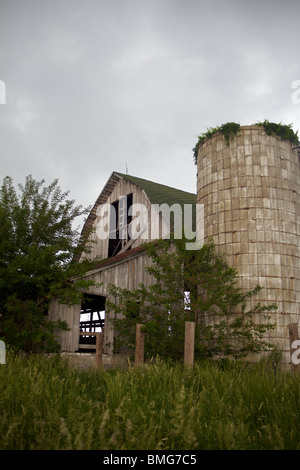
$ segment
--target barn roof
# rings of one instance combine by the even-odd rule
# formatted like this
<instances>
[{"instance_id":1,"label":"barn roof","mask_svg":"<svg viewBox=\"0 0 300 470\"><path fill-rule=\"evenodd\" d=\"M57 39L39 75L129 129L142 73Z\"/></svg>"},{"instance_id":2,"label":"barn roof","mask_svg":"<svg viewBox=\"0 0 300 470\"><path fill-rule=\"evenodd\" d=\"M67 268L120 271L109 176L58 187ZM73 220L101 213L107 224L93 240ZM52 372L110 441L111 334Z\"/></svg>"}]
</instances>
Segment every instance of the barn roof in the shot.
<instances>
[{"instance_id":1,"label":"barn roof","mask_svg":"<svg viewBox=\"0 0 300 470\"><path fill-rule=\"evenodd\" d=\"M119 180L124 179L134 184L143 190L148 198L151 204L161 204L165 203L169 205L177 203L181 205L186 204L196 204L196 194L184 191L158 183L130 175L117 172L113 172L107 182L96 201L83 227L81 236L84 238L85 234L91 227L95 219L98 206L104 204L118 182Z\"/></svg>"},{"instance_id":2,"label":"barn roof","mask_svg":"<svg viewBox=\"0 0 300 470\"><path fill-rule=\"evenodd\" d=\"M144 246L143 245L139 245L139 246L121 253L119 253L116 255L99 261L99 263L95 266L94 267L92 271L98 271L100 267L101 268L121 262L123 262L125 259L127 262L128 258L132 258L145 252L146 251Z\"/></svg>"},{"instance_id":3,"label":"barn roof","mask_svg":"<svg viewBox=\"0 0 300 470\"><path fill-rule=\"evenodd\" d=\"M124 179L138 186L145 192L149 199L152 204L161 204L166 203L170 205L175 203L184 204L196 204L196 194L180 190L158 183L153 182L148 180L121 173L115 173Z\"/></svg>"}]
</instances>

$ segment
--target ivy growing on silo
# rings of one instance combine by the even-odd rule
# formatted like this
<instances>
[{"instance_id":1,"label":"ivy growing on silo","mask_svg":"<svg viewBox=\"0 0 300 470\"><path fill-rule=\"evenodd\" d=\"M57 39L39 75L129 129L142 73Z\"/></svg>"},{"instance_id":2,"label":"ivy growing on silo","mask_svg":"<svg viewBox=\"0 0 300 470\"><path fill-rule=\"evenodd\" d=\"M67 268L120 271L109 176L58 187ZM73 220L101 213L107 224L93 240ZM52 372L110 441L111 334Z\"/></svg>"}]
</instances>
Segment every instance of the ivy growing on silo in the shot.
<instances>
[{"instance_id":1,"label":"ivy growing on silo","mask_svg":"<svg viewBox=\"0 0 300 470\"><path fill-rule=\"evenodd\" d=\"M195 164L197 164L197 156L199 148L203 143L206 139L210 138L217 133L220 132L222 133L225 139L227 145L229 145L230 141L233 141L240 130L240 124L233 122L230 122L223 124L214 128L208 128L206 132L199 135L198 140L194 148L193 147L193 152Z\"/></svg>"},{"instance_id":2,"label":"ivy growing on silo","mask_svg":"<svg viewBox=\"0 0 300 470\"><path fill-rule=\"evenodd\" d=\"M233 141L240 130L240 124L233 122L228 122L220 126L208 128L206 132L199 135L198 140L193 150L193 155L195 164L197 164L197 156L199 148L204 142L205 140L210 138L218 132L222 133L225 139L227 145L229 145L230 141ZM299 141L298 132L294 132L292 128L292 124L286 125L280 123L276 123L270 122L266 119L262 122L258 122L254 124L264 127L265 131L267 135L275 135L279 137L283 140L289 140L291 144L296 146L299 145Z\"/></svg>"},{"instance_id":3,"label":"ivy growing on silo","mask_svg":"<svg viewBox=\"0 0 300 470\"><path fill-rule=\"evenodd\" d=\"M282 140L288 140L294 145L298 145L299 141L298 132L295 133L292 128L292 124L286 125L270 122L266 120L262 122L257 122L256 125L263 126L267 135L275 135L279 136Z\"/></svg>"}]
</instances>

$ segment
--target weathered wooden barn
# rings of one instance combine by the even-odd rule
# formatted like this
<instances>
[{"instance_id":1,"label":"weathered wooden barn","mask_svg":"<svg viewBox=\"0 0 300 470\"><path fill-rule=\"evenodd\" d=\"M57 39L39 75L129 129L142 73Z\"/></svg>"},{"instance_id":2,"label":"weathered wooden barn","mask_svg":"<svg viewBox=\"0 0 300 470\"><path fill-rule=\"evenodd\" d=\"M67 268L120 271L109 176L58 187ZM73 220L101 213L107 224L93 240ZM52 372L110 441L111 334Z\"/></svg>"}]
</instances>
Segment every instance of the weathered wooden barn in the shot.
<instances>
[{"instance_id":1,"label":"weathered wooden barn","mask_svg":"<svg viewBox=\"0 0 300 470\"><path fill-rule=\"evenodd\" d=\"M179 214L185 205L196 206L196 194L190 193L146 180L117 172L113 172L96 201L87 219L82 232L83 237L90 228L94 229L90 236L94 241L92 251L89 256L100 259L99 264L91 271L86 274L86 278L95 281L101 287L95 287L85 294L85 298L90 300L79 305L70 306L61 304L54 299L49 310L49 319L53 321L60 319L65 320L69 326L69 331L58 331L58 338L62 352L74 353L86 351L95 347L89 343L90 337L81 333L100 331L104 328L103 353L109 355L113 355L113 345L115 332L110 320L114 312L109 312L106 306L108 298L107 287L108 282L122 288L135 289L142 283L148 286L153 281L145 269L151 263L143 247L143 243L161 237L168 238L168 231L176 232L176 222L174 214L171 209L176 209Z\"/></svg>"}]
</instances>

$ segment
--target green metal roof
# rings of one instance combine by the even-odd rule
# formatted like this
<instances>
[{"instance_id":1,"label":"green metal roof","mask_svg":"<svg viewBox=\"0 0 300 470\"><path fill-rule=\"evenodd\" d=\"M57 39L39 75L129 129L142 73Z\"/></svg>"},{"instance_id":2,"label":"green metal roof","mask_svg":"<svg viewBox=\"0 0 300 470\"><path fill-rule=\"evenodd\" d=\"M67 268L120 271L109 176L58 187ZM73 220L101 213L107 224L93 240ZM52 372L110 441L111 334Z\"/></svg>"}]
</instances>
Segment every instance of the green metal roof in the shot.
<instances>
[{"instance_id":1,"label":"green metal roof","mask_svg":"<svg viewBox=\"0 0 300 470\"><path fill-rule=\"evenodd\" d=\"M180 190L161 184L137 177L126 174L115 172L115 174L120 176L126 180L136 185L141 188L145 192L149 199L152 204L161 204L165 203L171 205L176 203L181 205L186 204L196 204L196 194Z\"/></svg>"},{"instance_id":2,"label":"green metal roof","mask_svg":"<svg viewBox=\"0 0 300 470\"><path fill-rule=\"evenodd\" d=\"M183 210L184 204L189 204L196 205L196 194L180 190L161 184L157 183L141 178L117 172L113 172L101 193L95 203L83 227L81 235L82 239L84 239L89 229L93 224L95 219L98 206L106 202L114 187L120 178L122 178L134 184L143 190L148 198L151 204L157 204L159 205L166 204L170 207L174 204L179 204ZM192 218L194 228L195 226L195 211L193 211ZM171 226L173 222L173 215L171 212Z\"/></svg>"}]
</instances>

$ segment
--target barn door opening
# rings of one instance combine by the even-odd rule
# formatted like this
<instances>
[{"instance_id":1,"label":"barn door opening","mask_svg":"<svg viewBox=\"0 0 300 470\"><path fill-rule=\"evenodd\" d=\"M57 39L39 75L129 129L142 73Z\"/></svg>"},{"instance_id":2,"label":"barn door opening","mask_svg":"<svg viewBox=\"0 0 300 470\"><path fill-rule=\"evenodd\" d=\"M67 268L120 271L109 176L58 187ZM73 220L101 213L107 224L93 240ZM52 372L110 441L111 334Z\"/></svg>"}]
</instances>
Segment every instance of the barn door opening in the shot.
<instances>
[{"instance_id":1,"label":"barn door opening","mask_svg":"<svg viewBox=\"0 0 300 470\"><path fill-rule=\"evenodd\" d=\"M105 298L104 296L89 294L85 294L83 301L81 305L80 324L80 339L79 341L80 349L86 348L87 349L93 349L96 344L96 337L91 334L94 333L98 333L103 331L105 319Z\"/></svg>"}]
</instances>

